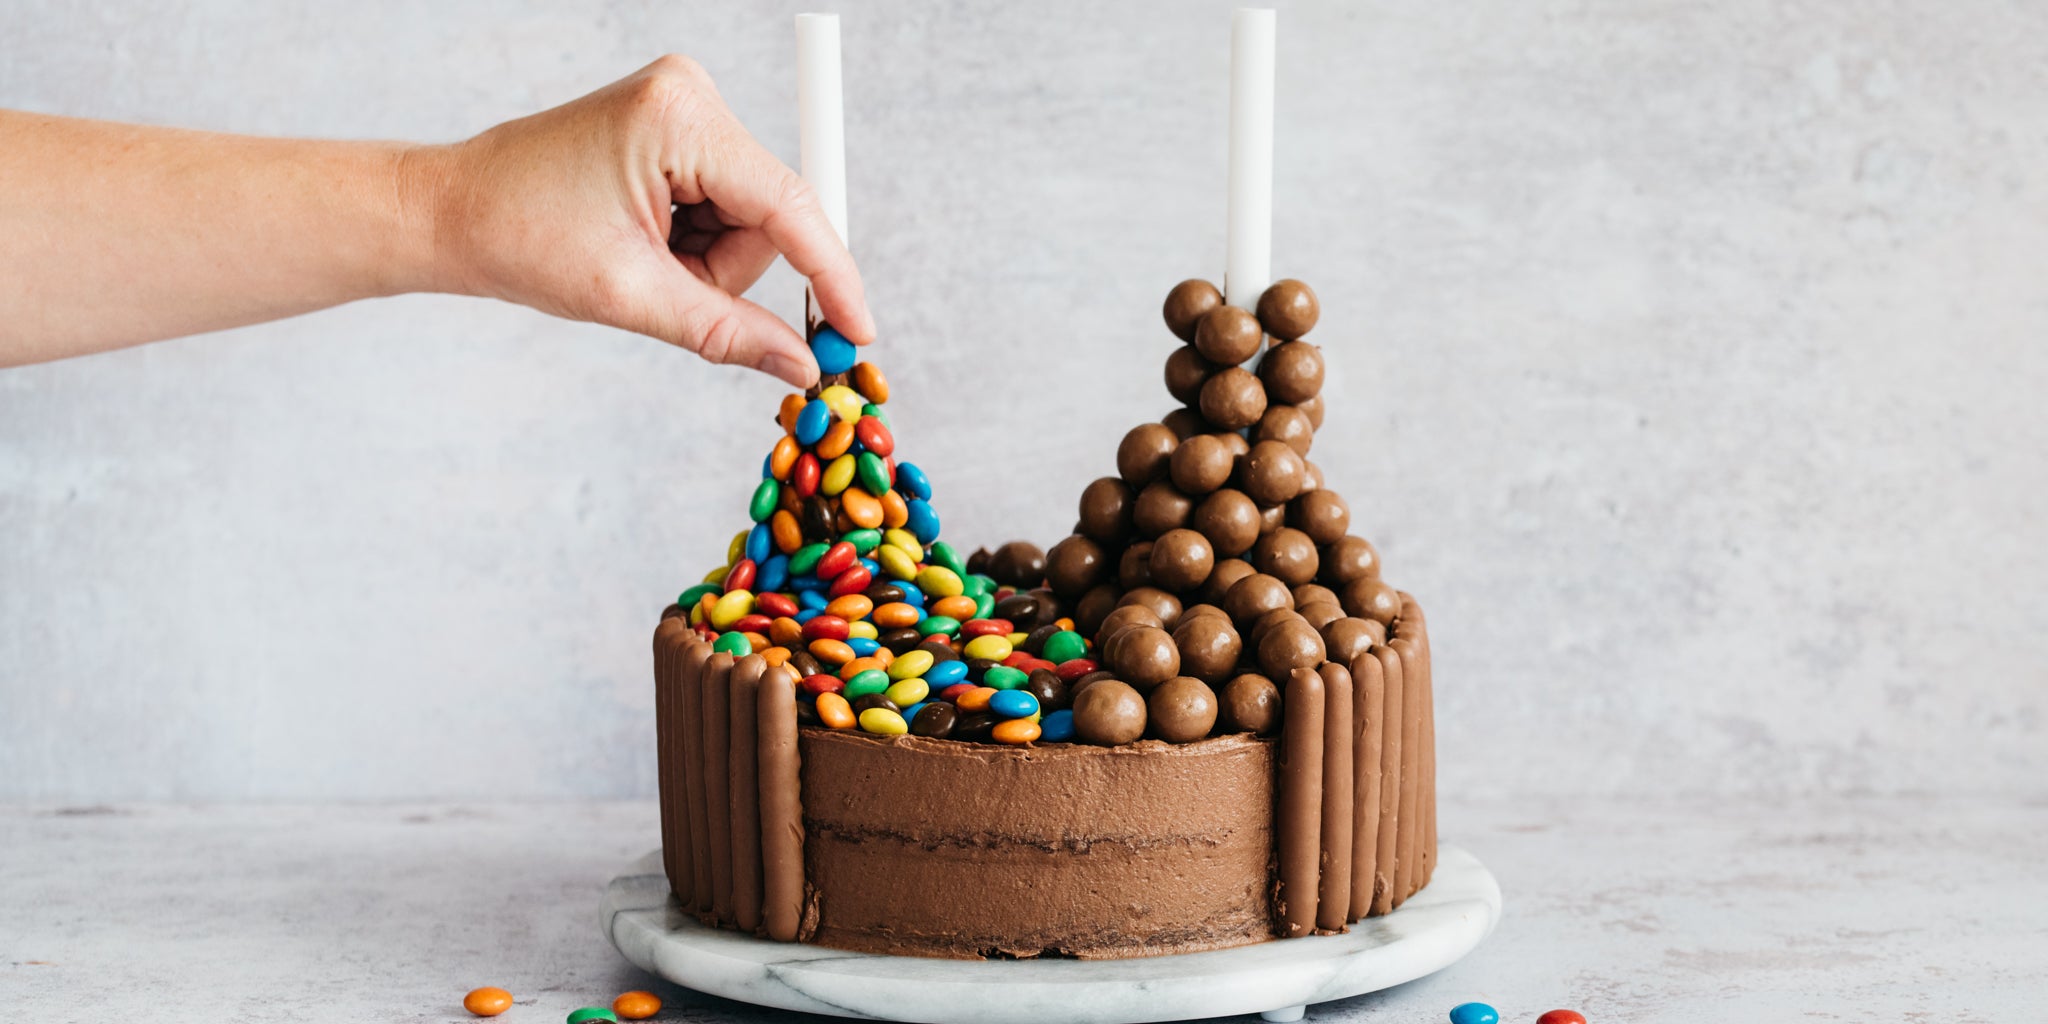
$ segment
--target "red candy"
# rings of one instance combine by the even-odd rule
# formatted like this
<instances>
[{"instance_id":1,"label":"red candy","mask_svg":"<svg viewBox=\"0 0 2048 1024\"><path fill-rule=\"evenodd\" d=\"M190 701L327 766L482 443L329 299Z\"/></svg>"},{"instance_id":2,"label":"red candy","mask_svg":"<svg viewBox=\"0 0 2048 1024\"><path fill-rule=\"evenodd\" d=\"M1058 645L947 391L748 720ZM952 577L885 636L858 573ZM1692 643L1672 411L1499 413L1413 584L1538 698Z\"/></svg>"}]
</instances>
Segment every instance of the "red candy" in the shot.
<instances>
[{"instance_id":1,"label":"red candy","mask_svg":"<svg viewBox=\"0 0 2048 1024\"><path fill-rule=\"evenodd\" d=\"M771 617L758 613L750 613L735 621L731 629L738 632L766 633L772 624Z\"/></svg>"},{"instance_id":2,"label":"red candy","mask_svg":"<svg viewBox=\"0 0 2048 1024\"><path fill-rule=\"evenodd\" d=\"M752 559L741 559L728 573L724 582L724 591L749 590L754 586L758 572L758 567Z\"/></svg>"},{"instance_id":3,"label":"red candy","mask_svg":"<svg viewBox=\"0 0 2048 1024\"><path fill-rule=\"evenodd\" d=\"M988 635L1007 636L1015 631L1011 621L999 619L973 619L963 624L961 632L964 636L973 637Z\"/></svg>"},{"instance_id":4,"label":"red candy","mask_svg":"<svg viewBox=\"0 0 2048 1024\"><path fill-rule=\"evenodd\" d=\"M828 592L830 597L836 598L861 593L867 589L872 582L872 573L864 566L857 564L836 575Z\"/></svg>"},{"instance_id":5,"label":"red candy","mask_svg":"<svg viewBox=\"0 0 2048 1024\"><path fill-rule=\"evenodd\" d=\"M956 702L960 695L978 688L976 683L964 681L947 686L939 692L939 698L949 702Z\"/></svg>"},{"instance_id":6,"label":"red candy","mask_svg":"<svg viewBox=\"0 0 2048 1024\"><path fill-rule=\"evenodd\" d=\"M792 617L798 614L799 606L793 598L781 593L769 592L756 597L756 608L771 618Z\"/></svg>"},{"instance_id":7,"label":"red candy","mask_svg":"<svg viewBox=\"0 0 2048 1024\"><path fill-rule=\"evenodd\" d=\"M1027 673L1040 670L1054 671L1058 667L1052 662L1038 658L1029 658L1013 666Z\"/></svg>"},{"instance_id":8,"label":"red candy","mask_svg":"<svg viewBox=\"0 0 2048 1024\"><path fill-rule=\"evenodd\" d=\"M1097 662L1092 659L1083 657L1072 659L1054 666L1055 673L1065 681L1072 682L1089 673L1098 670L1099 666Z\"/></svg>"},{"instance_id":9,"label":"red candy","mask_svg":"<svg viewBox=\"0 0 2048 1024\"><path fill-rule=\"evenodd\" d=\"M816 674L804 678L801 684L807 693L814 697L826 693L839 693L843 690L845 685L844 681L835 676L824 674Z\"/></svg>"},{"instance_id":10,"label":"red candy","mask_svg":"<svg viewBox=\"0 0 2048 1024\"><path fill-rule=\"evenodd\" d=\"M1022 668L1025 662L1035 660L1028 652L1021 649L1016 649L1000 663L1006 667Z\"/></svg>"},{"instance_id":11,"label":"red candy","mask_svg":"<svg viewBox=\"0 0 2048 1024\"><path fill-rule=\"evenodd\" d=\"M893 435L877 416L862 416L854 427L856 437L865 448L876 455L886 457L893 453L894 445Z\"/></svg>"},{"instance_id":12,"label":"red candy","mask_svg":"<svg viewBox=\"0 0 2048 1024\"><path fill-rule=\"evenodd\" d=\"M1555 1009L1542 1014L1537 1020L1537 1024L1587 1024L1586 1018L1576 1011L1565 1009Z\"/></svg>"},{"instance_id":13,"label":"red candy","mask_svg":"<svg viewBox=\"0 0 2048 1024\"><path fill-rule=\"evenodd\" d=\"M851 543L842 541L830 547L819 559L815 568L815 574L820 579L832 579L841 575L858 564L858 553ZM864 583L861 589L866 588Z\"/></svg>"},{"instance_id":14,"label":"red candy","mask_svg":"<svg viewBox=\"0 0 2048 1024\"><path fill-rule=\"evenodd\" d=\"M822 476L822 466L814 454L806 452L797 461L791 476L791 485L798 497L809 497L816 493Z\"/></svg>"},{"instance_id":15,"label":"red candy","mask_svg":"<svg viewBox=\"0 0 2048 1024\"><path fill-rule=\"evenodd\" d=\"M802 634L806 641L825 640L846 641L850 635L850 625L843 617L826 614L820 614L803 623Z\"/></svg>"}]
</instances>

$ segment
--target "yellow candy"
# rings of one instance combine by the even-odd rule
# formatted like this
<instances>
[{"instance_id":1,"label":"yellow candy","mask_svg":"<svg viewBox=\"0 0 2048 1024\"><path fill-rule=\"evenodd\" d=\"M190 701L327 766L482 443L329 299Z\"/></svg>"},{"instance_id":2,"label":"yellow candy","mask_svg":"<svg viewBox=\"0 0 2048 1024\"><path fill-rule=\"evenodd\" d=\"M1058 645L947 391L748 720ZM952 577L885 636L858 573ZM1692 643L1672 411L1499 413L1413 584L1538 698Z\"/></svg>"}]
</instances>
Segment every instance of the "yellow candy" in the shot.
<instances>
[{"instance_id":1,"label":"yellow candy","mask_svg":"<svg viewBox=\"0 0 2048 1024\"><path fill-rule=\"evenodd\" d=\"M1014 632L1008 635L1008 639L1013 649L1023 644L1028 638L1030 634L1023 632Z\"/></svg>"},{"instance_id":2,"label":"yellow candy","mask_svg":"<svg viewBox=\"0 0 2048 1024\"><path fill-rule=\"evenodd\" d=\"M917 574L916 583L925 594L937 597L945 597L958 596L964 594L964 585L959 576L945 567L933 565L927 567Z\"/></svg>"},{"instance_id":3,"label":"yellow candy","mask_svg":"<svg viewBox=\"0 0 2048 1024\"><path fill-rule=\"evenodd\" d=\"M743 530L735 534L729 545L726 560L728 567L737 564L744 556L748 532Z\"/></svg>"},{"instance_id":4,"label":"yellow candy","mask_svg":"<svg viewBox=\"0 0 2048 1024\"><path fill-rule=\"evenodd\" d=\"M909 728L899 713L885 708L871 707L861 712L858 719L861 729L872 734L887 735L905 735Z\"/></svg>"},{"instance_id":5,"label":"yellow candy","mask_svg":"<svg viewBox=\"0 0 2048 1024\"><path fill-rule=\"evenodd\" d=\"M883 541L886 546L896 548L905 552L914 560L922 560L925 555L925 550L914 534L904 528L889 528L884 532Z\"/></svg>"},{"instance_id":6,"label":"yellow candy","mask_svg":"<svg viewBox=\"0 0 2048 1024\"><path fill-rule=\"evenodd\" d=\"M923 676L932 666L935 660L934 656L930 651L914 649L898 657L887 667L887 674L892 679L901 680Z\"/></svg>"},{"instance_id":7,"label":"yellow candy","mask_svg":"<svg viewBox=\"0 0 2048 1024\"><path fill-rule=\"evenodd\" d=\"M722 631L730 629L739 619L752 612L754 604L754 595L748 590L734 590L719 597L710 614L709 618L713 627Z\"/></svg>"},{"instance_id":8,"label":"yellow candy","mask_svg":"<svg viewBox=\"0 0 2048 1024\"><path fill-rule=\"evenodd\" d=\"M916 560L902 549L894 546L885 545L876 550L875 557L883 572L892 579L905 580L913 579L917 572Z\"/></svg>"},{"instance_id":9,"label":"yellow candy","mask_svg":"<svg viewBox=\"0 0 2048 1024\"><path fill-rule=\"evenodd\" d=\"M999 662L1009 657L1013 651L1012 643L1005 637L994 635L982 635L968 641L963 650L967 658Z\"/></svg>"},{"instance_id":10,"label":"yellow candy","mask_svg":"<svg viewBox=\"0 0 2048 1024\"><path fill-rule=\"evenodd\" d=\"M820 486L821 493L829 496L838 495L845 491L854 479L856 468L856 459L850 454L845 454L831 461L823 471Z\"/></svg>"},{"instance_id":11,"label":"yellow candy","mask_svg":"<svg viewBox=\"0 0 2048 1024\"><path fill-rule=\"evenodd\" d=\"M878 633L876 625L870 621L856 621L849 624L849 635L856 638L877 639Z\"/></svg>"},{"instance_id":12,"label":"yellow candy","mask_svg":"<svg viewBox=\"0 0 2048 1024\"><path fill-rule=\"evenodd\" d=\"M885 696L899 707L908 707L925 699L929 693L929 685L921 678L899 680L886 689Z\"/></svg>"},{"instance_id":13,"label":"yellow candy","mask_svg":"<svg viewBox=\"0 0 2048 1024\"><path fill-rule=\"evenodd\" d=\"M706 573L702 580L703 583L721 584L730 572L731 566L714 568Z\"/></svg>"},{"instance_id":14,"label":"yellow candy","mask_svg":"<svg viewBox=\"0 0 2048 1024\"><path fill-rule=\"evenodd\" d=\"M856 391L843 385L833 385L822 390L819 396L839 419L849 422L856 422L860 417L862 407L866 404L864 398Z\"/></svg>"},{"instance_id":15,"label":"yellow candy","mask_svg":"<svg viewBox=\"0 0 2048 1024\"><path fill-rule=\"evenodd\" d=\"M693 626L703 624L705 617L705 611L701 604L692 608L690 612L690 621Z\"/></svg>"}]
</instances>

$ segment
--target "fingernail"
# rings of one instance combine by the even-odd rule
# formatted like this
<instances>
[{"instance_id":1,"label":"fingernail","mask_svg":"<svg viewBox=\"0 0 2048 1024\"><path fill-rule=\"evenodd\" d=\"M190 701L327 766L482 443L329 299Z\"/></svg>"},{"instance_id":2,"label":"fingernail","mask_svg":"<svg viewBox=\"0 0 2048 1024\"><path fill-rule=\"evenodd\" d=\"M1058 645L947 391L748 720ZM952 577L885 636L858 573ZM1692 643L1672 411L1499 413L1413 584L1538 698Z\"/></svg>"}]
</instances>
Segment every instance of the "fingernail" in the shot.
<instances>
[{"instance_id":1,"label":"fingernail","mask_svg":"<svg viewBox=\"0 0 2048 1024\"><path fill-rule=\"evenodd\" d=\"M814 362L796 359L779 353L769 353L757 364L758 369L800 388L806 388L817 381L818 370Z\"/></svg>"}]
</instances>

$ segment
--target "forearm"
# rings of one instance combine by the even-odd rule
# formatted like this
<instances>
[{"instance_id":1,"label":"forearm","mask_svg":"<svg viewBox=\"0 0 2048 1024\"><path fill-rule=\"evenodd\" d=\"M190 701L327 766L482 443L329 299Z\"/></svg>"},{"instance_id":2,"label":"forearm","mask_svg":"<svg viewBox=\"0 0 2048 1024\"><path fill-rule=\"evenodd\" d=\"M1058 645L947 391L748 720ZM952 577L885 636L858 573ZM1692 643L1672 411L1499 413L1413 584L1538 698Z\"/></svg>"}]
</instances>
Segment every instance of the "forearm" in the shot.
<instances>
[{"instance_id":1,"label":"forearm","mask_svg":"<svg viewBox=\"0 0 2048 1024\"><path fill-rule=\"evenodd\" d=\"M363 298L436 288L433 198L438 150L396 144L266 139L0 112L0 249L0 365L35 362L289 316Z\"/></svg>"}]
</instances>

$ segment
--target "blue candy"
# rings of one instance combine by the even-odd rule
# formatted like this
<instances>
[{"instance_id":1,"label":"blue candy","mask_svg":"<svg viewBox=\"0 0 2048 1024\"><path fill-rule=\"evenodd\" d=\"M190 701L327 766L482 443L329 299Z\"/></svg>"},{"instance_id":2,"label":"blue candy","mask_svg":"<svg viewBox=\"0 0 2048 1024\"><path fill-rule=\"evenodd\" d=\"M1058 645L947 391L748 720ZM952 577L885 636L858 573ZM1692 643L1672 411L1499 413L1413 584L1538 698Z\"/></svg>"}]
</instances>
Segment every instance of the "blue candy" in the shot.
<instances>
[{"instance_id":1,"label":"blue candy","mask_svg":"<svg viewBox=\"0 0 2048 1024\"><path fill-rule=\"evenodd\" d=\"M880 647L879 641L862 637L852 637L846 641L857 657L864 657L875 654Z\"/></svg>"},{"instance_id":2,"label":"blue candy","mask_svg":"<svg viewBox=\"0 0 2048 1024\"><path fill-rule=\"evenodd\" d=\"M928 705L929 701L920 701L903 709L901 715L906 723L911 722L920 711Z\"/></svg>"},{"instance_id":3,"label":"blue candy","mask_svg":"<svg viewBox=\"0 0 2048 1024\"><path fill-rule=\"evenodd\" d=\"M925 596L921 590L909 581L891 581L904 593L903 602L923 610L926 602Z\"/></svg>"},{"instance_id":4,"label":"blue candy","mask_svg":"<svg viewBox=\"0 0 2048 1024\"><path fill-rule=\"evenodd\" d=\"M812 619L824 613L822 608L801 608L793 618L799 624L806 623Z\"/></svg>"},{"instance_id":5,"label":"blue candy","mask_svg":"<svg viewBox=\"0 0 2048 1024\"><path fill-rule=\"evenodd\" d=\"M1499 1024L1499 1015L1495 1008L1487 1004L1479 1002L1468 1002L1454 1007L1449 1013L1449 1018L1452 1024Z\"/></svg>"},{"instance_id":6,"label":"blue candy","mask_svg":"<svg viewBox=\"0 0 2048 1024\"><path fill-rule=\"evenodd\" d=\"M749 532L744 547L745 558L755 561L757 566L766 561L774 551L772 537L767 523L756 523ZM756 586L758 590L773 589Z\"/></svg>"},{"instance_id":7,"label":"blue candy","mask_svg":"<svg viewBox=\"0 0 2048 1024\"><path fill-rule=\"evenodd\" d=\"M990 710L1001 717L1011 719L1028 717L1040 710L1037 698L1029 692L1021 689L999 690L990 700L988 706Z\"/></svg>"},{"instance_id":8,"label":"blue candy","mask_svg":"<svg viewBox=\"0 0 2048 1024\"><path fill-rule=\"evenodd\" d=\"M761 474L764 479L772 477L772 465L773 451L764 457Z\"/></svg>"},{"instance_id":9,"label":"blue candy","mask_svg":"<svg viewBox=\"0 0 2048 1024\"><path fill-rule=\"evenodd\" d=\"M952 660L937 663L925 673L924 678L931 689L936 691L964 680L968 673L968 666L964 661Z\"/></svg>"},{"instance_id":10,"label":"blue candy","mask_svg":"<svg viewBox=\"0 0 2048 1024\"><path fill-rule=\"evenodd\" d=\"M813 589L800 592L798 596L798 601L801 608L823 610L829 602L828 597L819 590Z\"/></svg>"},{"instance_id":11,"label":"blue candy","mask_svg":"<svg viewBox=\"0 0 2048 1024\"><path fill-rule=\"evenodd\" d=\"M788 559L786 555L777 554L760 564L760 569L757 578L756 593L764 593L782 590L788 579Z\"/></svg>"},{"instance_id":12,"label":"blue candy","mask_svg":"<svg viewBox=\"0 0 2048 1024\"><path fill-rule=\"evenodd\" d=\"M871 578L878 579L882 577L882 569L878 562L872 559L864 557L858 560L859 564L869 572Z\"/></svg>"},{"instance_id":13,"label":"blue candy","mask_svg":"<svg viewBox=\"0 0 2048 1024\"><path fill-rule=\"evenodd\" d=\"M829 582L818 579L814 574L792 574L787 587L798 594L800 599L803 594L813 592L822 591L829 586Z\"/></svg>"},{"instance_id":14,"label":"blue candy","mask_svg":"<svg viewBox=\"0 0 2048 1024\"><path fill-rule=\"evenodd\" d=\"M934 542L940 535L940 518L925 499L913 499L908 502L908 517L905 525L918 539L922 543L928 545Z\"/></svg>"},{"instance_id":15,"label":"blue candy","mask_svg":"<svg viewBox=\"0 0 2048 1024\"><path fill-rule=\"evenodd\" d=\"M855 364L857 357L857 348L833 327L821 325L809 343L823 375L849 372Z\"/></svg>"},{"instance_id":16,"label":"blue candy","mask_svg":"<svg viewBox=\"0 0 2048 1024\"><path fill-rule=\"evenodd\" d=\"M830 407L821 399L812 399L798 414L796 422L795 436L800 444L807 447L815 444L822 439L830 425L832 414Z\"/></svg>"},{"instance_id":17,"label":"blue candy","mask_svg":"<svg viewBox=\"0 0 2048 1024\"><path fill-rule=\"evenodd\" d=\"M1063 709L1046 714L1040 721L1041 740L1048 742L1069 742L1075 737L1075 729L1072 711Z\"/></svg>"},{"instance_id":18,"label":"blue candy","mask_svg":"<svg viewBox=\"0 0 2048 1024\"><path fill-rule=\"evenodd\" d=\"M932 494L930 481L926 474L913 463L903 462L898 464L895 479L896 487L912 498L928 501Z\"/></svg>"}]
</instances>

